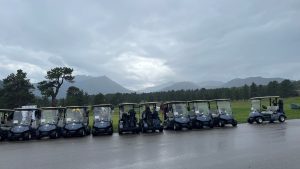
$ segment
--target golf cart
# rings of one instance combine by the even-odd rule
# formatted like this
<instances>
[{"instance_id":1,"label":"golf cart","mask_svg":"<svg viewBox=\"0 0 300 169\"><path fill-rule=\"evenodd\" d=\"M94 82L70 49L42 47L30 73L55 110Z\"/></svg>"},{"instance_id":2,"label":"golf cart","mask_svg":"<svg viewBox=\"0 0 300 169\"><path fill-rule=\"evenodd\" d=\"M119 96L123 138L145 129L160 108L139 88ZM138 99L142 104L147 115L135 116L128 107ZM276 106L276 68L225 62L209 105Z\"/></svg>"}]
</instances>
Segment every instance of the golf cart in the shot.
<instances>
[{"instance_id":1,"label":"golf cart","mask_svg":"<svg viewBox=\"0 0 300 169\"><path fill-rule=\"evenodd\" d=\"M9 131L12 125L13 110L4 109L0 109L0 141L2 141L6 139Z\"/></svg>"},{"instance_id":2,"label":"golf cart","mask_svg":"<svg viewBox=\"0 0 300 169\"><path fill-rule=\"evenodd\" d=\"M189 102L188 101L188 106L190 113L190 118L192 122L193 126L193 128L202 128L205 126L211 128L215 127L214 126L213 119L212 115L210 111L210 102L212 101L206 100L194 100Z\"/></svg>"},{"instance_id":3,"label":"golf cart","mask_svg":"<svg viewBox=\"0 0 300 169\"><path fill-rule=\"evenodd\" d=\"M43 107L45 108L41 108L41 116L40 123L37 130L37 134L36 138L39 139L43 137L49 137L52 139L54 139L60 137L62 128L63 127L63 123L65 111L65 108L61 107Z\"/></svg>"},{"instance_id":4,"label":"golf cart","mask_svg":"<svg viewBox=\"0 0 300 169\"><path fill-rule=\"evenodd\" d=\"M164 131L163 130L163 126L159 117L159 108L157 105L159 104L156 102L149 102L141 104L140 105L140 112L142 112L141 114L140 123L141 131L144 133L149 132L147 131L156 132L157 129L160 132Z\"/></svg>"},{"instance_id":5,"label":"golf cart","mask_svg":"<svg viewBox=\"0 0 300 169\"><path fill-rule=\"evenodd\" d=\"M262 121L267 121L272 122L277 121L281 122L281 123L285 121L287 117L286 116L283 109L283 102L280 98L279 96L267 96L263 97L259 97L251 98L251 105L252 105L251 109L251 113L249 114L248 123L253 124L251 123L255 122L258 124L260 124L264 122ZM268 105L270 106L265 106Z\"/></svg>"},{"instance_id":6,"label":"golf cart","mask_svg":"<svg viewBox=\"0 0 300 169\"><path fill-rule=\"evenodd\" d=\"M113 123L112 118L113 106L110 104L102 104L100 105L94 105L93 107L94 121L92 131L92 135L94 136L98 134L107 134L112 135L113 133Z\"/></svg>"},{"instance_id":7,"label":"golf cart","mask_svg":"<svg viewBox=\"0 0 300 169\"><path fill-rule=\"evenodd\" d=\"M136 113L135 108L138 108L138 104L134 103L123 103L119 105L119 121L118 128L119 134L123 134L123 132L129 132L138 134L140 131L140 129L137 117L136 118Z\"/></svg>"},{"instance_id":8,"label":"golf cart","mask_svg":"<svg viewBox=\"0 0 300 169\"><path fill-rule=\"evenodd\" d=\"M63 135L64 137L73 136L82 136L82 137L90 134L89 119L89 114L88 107L86 106L68 106L70 107L66 107L65 119L63 129Z\"/></svg>"},{"instance_id":9,"label":"golf cart","mask_svg":"<svg viewBox=\"0 0 300 169\"><path fill-rule=\"evenodd\" d=\"M183 128L192 129L192 123L190 119L189 113L187 109L187 105L186 102L182 101L171 101L173 102L168 102L164 103L164 128L167 129L179 130Z\"/></svg>"},{"instance_id":10,"label":"golf cart","mask_svg":"<svg viewBox=\"0 0 300 169\"><path fill-rule=\"evenodd\" d=\"M36 108L36 106L24 106L21 108L16 108L13 114L13 124L9 132L8 133L8 139L11 140L21 140L19 139L25 140L29 140L36 136L37 126L39 125L40 119L39 121L41 114L41 110Z\"/></svg>"},{"instance_id":11,"label":"golf cart","mask_svg":"<svg viewBox=\"0 0 300 169\"><path fill-rule=\"evenodd\" d=\"M217 107L217 111L212 114L214 123L214 126L223 127L227 124L231 124L234 128L235 127L237 126L237 122L234 118L231 106L231 101L228 99L217 99L215 100Z\"/></svg>"}]
</instances>

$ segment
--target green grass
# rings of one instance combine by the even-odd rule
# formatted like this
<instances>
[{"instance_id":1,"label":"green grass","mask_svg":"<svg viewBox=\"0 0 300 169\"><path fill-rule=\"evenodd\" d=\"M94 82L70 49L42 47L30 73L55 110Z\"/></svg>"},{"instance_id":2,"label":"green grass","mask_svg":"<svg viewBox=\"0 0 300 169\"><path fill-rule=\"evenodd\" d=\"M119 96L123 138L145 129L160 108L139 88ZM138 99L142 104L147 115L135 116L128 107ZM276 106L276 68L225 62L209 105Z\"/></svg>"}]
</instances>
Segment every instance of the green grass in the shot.
<instances>
[{"instance_id":1,"label":"green grass","mask_svg":"<svg viewBox=\"0 0 300 169\"><path fill-rule=\"evenodd\" d=\"M239 123L246 123L247 121L248 116L250 112L250 101L248 100L242 101L244 100L241 100L237 101L232 101L232 107L234 114L235 117ZM291 97L293 98L288 98L284 99L284 109L288 119L300 119L300 110L293 110L290 108L290 104L293 103L300 103L300 97ZM117 132L118 126L119 114L119 109L117 108L115 108L113 114L113 124L114 132ZM91 112L90 117L90 124L92 127L93 121L93 116ZM161 118L162 120L162 113L160 113ZM214 105L212 105L212 109L214 109Z\"/></svg>"}]
</instances>

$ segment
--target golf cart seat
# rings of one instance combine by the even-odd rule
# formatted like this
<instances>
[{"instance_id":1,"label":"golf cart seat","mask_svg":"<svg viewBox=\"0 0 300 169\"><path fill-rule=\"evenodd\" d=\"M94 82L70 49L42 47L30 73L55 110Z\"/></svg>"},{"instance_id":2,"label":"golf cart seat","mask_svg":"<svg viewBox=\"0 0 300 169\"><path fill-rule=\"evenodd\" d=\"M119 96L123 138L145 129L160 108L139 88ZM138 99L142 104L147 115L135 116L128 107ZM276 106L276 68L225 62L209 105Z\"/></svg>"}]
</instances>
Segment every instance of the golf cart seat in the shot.
<instances>
[{"instance_id":1,"label":"golf cart seat","mask_svg":"<svg viewBox=\"0 0 300 169\"><path fill-rule=\"evenodd\" d=\"M277 112L279 108L279 106L268 106L267 110L275 112Z\"/></svg>"},{"instance_id":2,"label":"golf cart seat","mask_svg":"<svg viewBox=\"0 0 300 169\"><path fill-rule=\"evenodd\" d=\"M152 118L155 119L159 119L159 116L157 111L154 111L152 115Z\"/></svg>"},{"instance_id":3,"label":"golf cart seat","mask_svg":"<svg viewBox=\"0 0 300 169\"><path fill-rule=\"evenodd\" d=\"M136 119L135 114L136 114L134 110L132 108L129 112L129 126L131 127L135 127L136 125Z\"/></svg>"}]
</instances>

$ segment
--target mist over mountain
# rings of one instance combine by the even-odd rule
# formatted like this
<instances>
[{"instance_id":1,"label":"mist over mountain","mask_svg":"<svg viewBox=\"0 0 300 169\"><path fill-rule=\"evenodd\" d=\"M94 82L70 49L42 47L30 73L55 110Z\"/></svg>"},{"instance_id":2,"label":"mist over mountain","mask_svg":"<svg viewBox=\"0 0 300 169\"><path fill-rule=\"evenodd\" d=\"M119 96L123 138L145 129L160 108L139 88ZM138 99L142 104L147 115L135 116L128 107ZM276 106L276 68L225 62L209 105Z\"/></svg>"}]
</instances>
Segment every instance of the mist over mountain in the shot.
<instances>
[{"instance_id":1,"label":"mist over mountain","mask_svg":"<svg viewBox=\"0 0 300 169\"><path fill-rule=\"evenodd\" d=\"M239 78L238 78L231 80L223 85L221 86L226 88L235 87L240 87L246 85L244 84L248 85L252 85L250 84L254 83L258 85L267 85L269 82L274 81L281 82L285 79L281 78L271 78L255 77L250 77L246 78L243 78L245 79Z\"/></svg>"},{"instance_id":2,"label":"mist over mountain","mask_svg":"<svg viewBox=\"0 0 300 169\"><path fill-rule=\"evenodd\" d=\"M269 82L274 81L282 82L285 79L281 78L274 78L254 77L249 77L247 78L239 78L233 79L227 82L215 81L207 81L201 82L197 84L193 82L188 81L178 82L174 82L166 86L166 84L162 85L155 86L151 88L152 90L148 88L142 91L154 92L157 91L184 90L192 90L204 88L209 89L219 88L223 88L240 87L246 85L250 85L254 83L258 85L267 85Z\"/></svg>"}]
</instances>

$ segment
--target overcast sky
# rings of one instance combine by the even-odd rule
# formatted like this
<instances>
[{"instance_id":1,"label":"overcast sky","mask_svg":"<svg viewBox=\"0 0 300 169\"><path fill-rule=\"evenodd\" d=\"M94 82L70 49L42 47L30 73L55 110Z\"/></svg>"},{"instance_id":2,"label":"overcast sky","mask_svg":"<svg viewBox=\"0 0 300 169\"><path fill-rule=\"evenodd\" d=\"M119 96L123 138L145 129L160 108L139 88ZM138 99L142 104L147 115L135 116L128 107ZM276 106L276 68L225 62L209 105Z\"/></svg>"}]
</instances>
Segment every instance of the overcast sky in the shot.
<instances>
[{"instance_id":1,"label":"overcast sky","mask_svg":"<svg viewBox=\"0 0 300 169\"><path fill-rule=\"evenodd\" d=\"M281 77L300 80L300 0L181 0L140 0L78 1L72 0L68 1L8 0L0 0L0 75L1 79L20 68L27 72L33 83L42 80L47 70L57 66L68 66L74 68L76 74L98 76L105 75L129 89L139 89L172 81L191 81L198 82L212 80L227 81L237 77L261 76L266 77Z\"/></svg>"}]
</instances>

